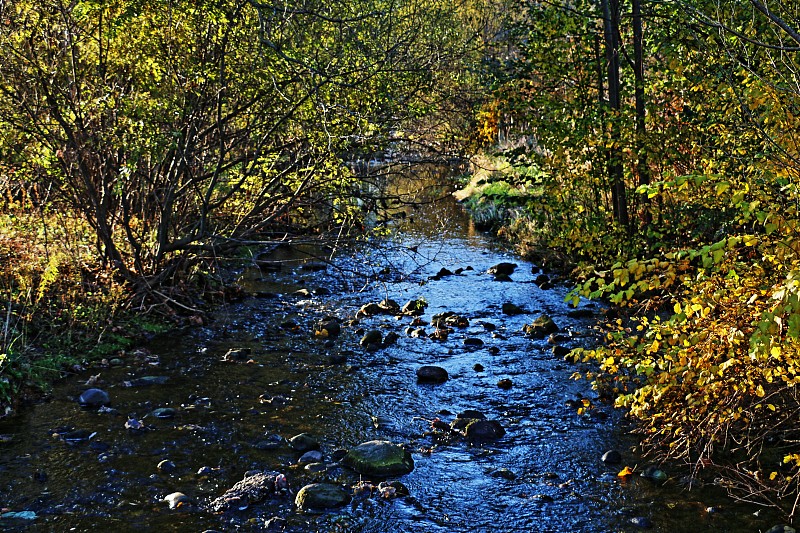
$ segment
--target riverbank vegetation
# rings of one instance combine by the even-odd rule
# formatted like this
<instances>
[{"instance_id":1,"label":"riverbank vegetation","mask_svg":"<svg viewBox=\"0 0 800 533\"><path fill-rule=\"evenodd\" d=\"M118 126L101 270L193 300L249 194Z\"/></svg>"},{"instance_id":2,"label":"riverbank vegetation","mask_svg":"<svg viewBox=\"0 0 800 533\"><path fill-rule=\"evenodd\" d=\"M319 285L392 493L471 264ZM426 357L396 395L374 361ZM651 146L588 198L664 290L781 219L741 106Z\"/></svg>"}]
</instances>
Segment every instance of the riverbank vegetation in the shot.
<instances>
[{"instance_id":1,"label":"riverbank vegetation","mask_svg":"<svg viewBox=\"0 0 800 533\"><path fill-rule=\"evenodd\" d=\"M364 186L374 166L351 164L398 153L417 159L452 157L471 107L470 75L464 65L473 58L485 17L482 2L424 1L308 1L283 5L240 0L173 2L158 0L49 0L42 2L16 0L0 4L0 254L0 404L5 408L20 389L93 356L124 349L161 324L203 323L205 303L230 296L218 277L219 261L251 245L302 238L344 238L358 236L365 209L376 202Z\"/></svg>"},{"instance_id":2,"label":"riverbank vegetation","mask_svg":"<svg viewBox=\"0 0 800 533\"><path fill-rule=\"evenodd\" d=\"M723 475L733 494L794 514L800 493L800 349L800 291L798 107L800 103L800 11L791 3L717 1L521 0L339 0L268 4L251 0L172 2L161 0L13 0L0 6L0 416L24 388L34 388L72 366L128 348L166 325L202 324L207 304L236 296L219 278L220 261L270 243L298 238L358 238L366 211L394 200L372 194L373 161L447 161L468 151L483 151L465 200L479 224L518 244L523 253L569 266L577 285L569 299L604 298L621 310L606 326L606 344L577 354L597 369L584 376L640 421L645 448L658 457L685 462L696 477Z\"/></svg>"},{"instance_id":3,"label":"riverbank vegetation","mask_svg":"<svg viewBox=\"0 0 800 533\"><path fill-rule=\"evenodd\" d=\"M541 252L571 264L577 286L569 298L604 298L622 310L606 323L606 343L572 355L597 365L588 375L602 396L612 398L640 421L644 449L659 458L683 462L697 478L721 477L736 497L781 509L790 518L796 513L800 494L800 348L800 293L798 105L800 101L800 13L794 3L736 2L557 1L551 2L512 2L507 13L509 33L496 44L486 76L492 91L479 113L478 131L492 156L471 184L478 187L468 202L498 232L531 253Z\"/></svg>"}]
</instances>

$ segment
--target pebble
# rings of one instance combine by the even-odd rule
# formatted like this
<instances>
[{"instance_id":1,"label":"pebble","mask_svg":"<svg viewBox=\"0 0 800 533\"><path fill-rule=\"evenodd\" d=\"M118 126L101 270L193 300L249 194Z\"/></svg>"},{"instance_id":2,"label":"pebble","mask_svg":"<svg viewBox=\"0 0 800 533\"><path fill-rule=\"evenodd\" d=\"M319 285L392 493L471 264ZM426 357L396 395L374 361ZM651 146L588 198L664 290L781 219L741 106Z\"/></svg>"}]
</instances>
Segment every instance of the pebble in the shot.
<instances>
[{"instance_id":1,"label":"pebble","mask_svg":"<svg viewBox=\"0 0 800 533\"><path fill-rule=\"evenodd\" d=\"M426 365L417 369L416 374L418 383L439 384L446 382L449 378L448 372L444 368L432 365Z\"/></svg>"},{"instance_id":2,"label":"pebble","mask_svg":"<svg viewBox=\"0 0 800 533\"><path fill-rule=\"evenodd\" d=\"M307 433L302 433L293 437L288 440L289 445L294 451L303 452L319 449L320 445L316 439Z\"/></svg>"},{"instance_id":3,"label":"pebble","mask_svg":"<svg viewBox=\"0 0 800 533\"><path fill-rule=\"evenodd\" d=\"M790 526L786 525L776 525L769 529L766 533L796 533L796 529Z\"/></svg>"},{"instance_id":4,"label":"pebble","mask_svg":"<svg viewBox=\"0 0 800 533\"><path fill-rule=\"evenodd\" d=\"M19 512L7 512L0 514L0 519L6 519L29 520L35 520L37 517L36 513L32 511L23 511Z\"/></svg>"},{"instance_id":5,"label":"pebble","mask_svg":"<svg viewBox=\"0 0 800 533\"><path fill-rule=\"evenodd\" d=\"M513 387L513 383L511 379L505 378L498 381L497 385L500 389L507 390L511 389Z\"/></svg>"},{"instance_id":6,"label":"pebble","mask_svg":"<svg viewBox=\"0 0 800 533\"><path fill-rule=\"evenodd\" d=\"M316 450L312 450L303 454L298 460L298 464L303 465L313 463L319 463L323 460L323 455L320 451Z\"/></svg>"},{"instance_id":7,"label":"pebble","mask_svg":"<svg viewBox=\"0 0 800 533\"><path fill-rule=\"evenodd\" d=\"M313 473L321 473L327 471L328 467L325 463L319 462L312 462L314 463L309 463L303 468L307 471Z\"/></svg>"},{"instance_id":8,"label":"pebble","mask_svg":"<svg viewBox=\"0 0 800 533\"><path fill-rule=\"evenodd\" d=\"M620 452L616 450L609 450L603 454L601 459L603 463L607 464L612 465L620 464L622 461L622 457Z\"/></svg>"},{"instance_id":9,"label":"pebble","mask_svg":"<svg viewBox=\"0 0 800 533\"><path fill-rule=\"evenodd\" d=\"M152 412L153 416L160 419L168 419L176 417L177 411L173 408L159 408Z\"/></svg>"},{"instance_id":10,"label":"pebble","mask_svg":"<svg viewBox=\"0 0 800 533\"><path fill-rule=\"evenodd\" d=\"M174 473L176 469L176 465L171 461L165 459L158 463L157 468L161 473L169 474Z\"/></svg>"},{"instance_id":11,"label":"pebble","mask_svg":"<svg viewBox=\"0 0 800 533\"><path fill-rule=\"evenodd\" d=\"M191 503L191 499L186 495L180 492L175 492L166 496L163 501L169 504L170 509L175 509L187 505Z\"/></svg>"},{"instance_id":12,"label":"pebble","mask_svg":"<svg viewBox=\"0 0 800 533\"><path fill-rule=\"evenodd\" d=\"M101 389L91 388L81 394L78 399L79 404L86 407L98 407L110 404L110 398L107 392Z\"/></svg>"},{"instance_id":13,"label":"pebble","mask_svg":"<svg viewBox=\"0 0 800 533\"><path fill-rule=\"evenodd\" d=\"M630 523L635 526L641 528L645 529L649 529L653 527L653 523L651 519L647 517L640 516L634 517L630 519Z\"/></svg>"}]
</instances>

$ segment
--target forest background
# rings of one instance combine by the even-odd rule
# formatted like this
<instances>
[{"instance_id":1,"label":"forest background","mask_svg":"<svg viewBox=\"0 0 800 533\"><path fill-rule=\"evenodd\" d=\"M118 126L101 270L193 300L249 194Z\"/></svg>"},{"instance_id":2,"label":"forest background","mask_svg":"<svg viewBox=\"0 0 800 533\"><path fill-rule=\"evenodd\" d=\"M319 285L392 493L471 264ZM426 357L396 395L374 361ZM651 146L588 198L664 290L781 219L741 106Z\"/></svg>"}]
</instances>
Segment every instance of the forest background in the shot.
<instances>
[{"instance_id":1,"label":"forest background","mask_svg":"<svg viewBox=\"0 0 800 533\"><path fill-rule=\"evenodd\" d=\"M369 210L401 200L371 194L370 181L379 178L353 162L393 154L394 161L444 161L474 155L466 203L476 221L519 246L521 253L568 265L576 286L569 299L603 298L613 304L602 346L570 355L595 365L589 376L601 394L638 418L644 449L659 458L685 463L694 476L722 476L734 496L779 508L791 518L800 500L800 255L798 239L800 75L800 4L765 0L550 0L343 0L278 3L232 0L173 2L166 0L7 0L0 3L0 295L0 401L6 409L75 364L129 347L157 329L205 320L204 310L237 292L219 279L219 264L231 256L245 257L252 246L292 238L359 239Z\"/></svg>"}]
</instances>

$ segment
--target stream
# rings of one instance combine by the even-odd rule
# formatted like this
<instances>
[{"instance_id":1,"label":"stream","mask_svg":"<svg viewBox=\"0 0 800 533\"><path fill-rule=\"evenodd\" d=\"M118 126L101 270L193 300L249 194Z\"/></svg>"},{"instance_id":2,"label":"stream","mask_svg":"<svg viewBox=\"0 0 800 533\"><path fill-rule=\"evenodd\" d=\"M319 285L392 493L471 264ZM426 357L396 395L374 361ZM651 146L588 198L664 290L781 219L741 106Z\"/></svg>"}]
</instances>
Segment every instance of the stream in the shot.
<instances>
[{"instance_id":1,"label":"stream","mask_svg":"<svg viewBox=\"0 0 800 533\"><path fill-rule=\"evenodd\" d=\"M117 531L470 532L765 531L780 521L757 508L731 501L714 485L688 492L681 481L687 472L653 467L631 451L635 440L623 415L599 399L587 381L570 378L587 367L564 360L565 350L594 343L594 327L604 312L600 303L582 302L577 311L563 301L570 286L555 279L545 282L535 265L515 257L475 230L460 205L445 195L444 200L394 213L393 235L329 259L329 251L301 245L280 247L238 272L248 297L217 310L211 323L181 333L156 337L150 344L59 382L48 399L0 422L0 531ZM402 445L413 457L414 471L393 477L397 493L373 492L331 510L299 511L293 496L306 484L327 481L351 494L365 478L341 463L342 451L375 439ZM209 504L253 470L283 473L290 488L222 512L209 510ZM502 436L475 441L463 438L448 425L470 409L501 425ZM362 306L384 300L426 302L423 315L357 313ZM302 454L287 444L287 439L305 433L317 440L323 458L309 466L297 463ZM88 388L101 388L111 399L106 407L81 408L77 399ZM531 335L522 329L546 313L560 329L552 335ZM424 364L446 370L446 382L428 383L418 381L417 370ZM393 343L363 347L358 341L371 330L398 337ZM503 262L517 265L506 282L486 271ZM450 329L430 325L435 314L453 312ZM340 334L320 327L326 316L338 319ZM164 499L177 491L186 499L171 507ZM621 462L601 460L609 449L621 453ZM617 474L627 465L635 474L621 478Z\"/></svg>"}]
</instances>

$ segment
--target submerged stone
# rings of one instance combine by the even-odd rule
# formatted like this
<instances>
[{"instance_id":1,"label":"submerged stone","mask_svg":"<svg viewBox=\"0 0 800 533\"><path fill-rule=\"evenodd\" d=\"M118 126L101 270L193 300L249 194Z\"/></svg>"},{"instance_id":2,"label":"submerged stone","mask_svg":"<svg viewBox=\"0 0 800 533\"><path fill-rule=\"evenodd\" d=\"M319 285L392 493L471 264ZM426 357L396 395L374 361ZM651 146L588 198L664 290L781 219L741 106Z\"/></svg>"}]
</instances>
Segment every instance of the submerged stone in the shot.
<instances>
[{"instance_id":1,"label":"submerged stone","mask_svg":"<svg viewBox=\"0 0 800 533\"><path fill-rule=\"evenodd\" d=\"M769 529L766 533L796 533L795 528L787 525L776 525Z\"/></svg>"},{"instance_id":2,"label":"submerged stone","mask_svg":"<svg viewBox=\"0 0 800 533\"><path fill-rule=\"evenodd\" d=\"M513 387L513 383L511 379L507 378L503 378L497 382L497 385L500 389L507 390L511 389Z\"/></svg>"},{"instance_id":3,"label":"submerged stone","mask_svg":"<svg viewBox=\"0 0 800 533\"><path fill-rule=\"evenodd\" d=\"M469 409L463 411L458 413L456 416L459 419L486 419L485 414L480 411Z\"/></svg>"},{"instance_id":4,"label":"submerged stone","mask_svg":"<svg viewBox=\"0 0 800 533\"><path fill-rule=\"evenodd\" d=\"M125 383L129 386L134 387L139 387L157 385L161 385L166 384L169 379L169 376L144 376L142 377L133 379Z\"/></svg>"},{"instance_id":5,"label":"submerged stone","mask_svg":"<svg viewBox=\"0 0 800 533\"><path fill-rule=\"evenodd\" d=\"M322 461L323 457L322 453L317 450L312 450L304 453L298 460L298 464L303 465L313 463L319 463Z\"/></svg>"},{"instance_id":6,"label":"submerged stone","mask_svg":"<svg viewBox=\"0 0 800 533\"><path fill-rule=\"evenodd\" d=\"M413 457L405 449L388 441L375 440L363 443L350 450L342 461L344 465L349 467L361 474L369 476L386 477L406 474L412 471L414 467Z\"/></svg>"},{"instance_id":7,"label":"submerged stone","mask_svg":"<svg viewBox=\"0 0 800 533\"><path fill-rule=\"evenodd\" d=\"M174 473L176 469L176 465L172 461L165 459L158 463L157 467L158 471L162 473L169 474Z\"/></svg>"},{"instance_id":8,"label":"submerged stone","mask_svg":"<svg viewBox=\"0 0 800 533\"><path fill-rule=\"evenodd\" d=\"M7 512L0 514L0 519L19 520L35 520L37 517L36 513L32 511L21 511L19 512Z\"/></svg>"},{"instance_id":9,"label":"submerged stone","mask_svg":"<svg viewBox=\"0 0 800 533\"><path fill-rule=\"evenodd\" d=\"M294 450L300 452L305 452L320 449L320 444L316 439L307 433L302 433L288 439L289 446Z\"/></svg>"},{"instance_id":10,"label":"submerged stone","mask_svg":"<svg viewBox=\"0 0 800 533\"><path fill-rule=\"evenodd\" d=\"M372 302L362 306L356 314L356 317L361 317L377 315L382 313L383 311L379 304L374 302Z\"/></svg>"},{"instance_id":11,"label":"submerged stone","mask_svg":"<svg viewBox=\"0 0 800 533\"><path fill-rule=\"evenodd\" d=\"M378 303L379 308L383 314L399 314L400 310L399 304L395 301L391 299L385 299Z\"/></svg>"},{"instance_id":12,"label":"submerged stone","mask_svg":"<svg viewBox=\"0 0 800 533\"><path fill-rule=\"evenodd\" d=\"M387 347L393 345L399 339L399 335L396 332L392 331L387 333L382 342L382 347Z\"/></svg>"},{"instance_id":13,"label":"submerged stone","mask_svg":"<svg viewBox=\"0 0 800 533\"><path fill-rule=\"evenodd\" d=\"M245 361L249 359L252 352L251 348L232 348L227 351L221 360L228 362L238 362Z\"/></svg>"},{"instance_id":14,"label":"submerged stone","mask_svg":"<svg viewBox=\"0 0 800 533\"><path fill-rule=\"evenodd\" d=\"M510 302L506 302L502 304L501 309L502 313L508 315L513 315L524 314L526 311L521 307L517 305Z\"/></svg>"},{"instance_id":15,"label":"submerged stone","mask_svg":"<svg viewBox=\"0 0 800 533\"><path fill-rule=\"evenodd\" d=\"M341 326L338 320L332 317L324 317L317 325L316 332L318 336L322 336L328 338L335 338L339 336L341 332Z\"/></svg>"}]
</instances>

